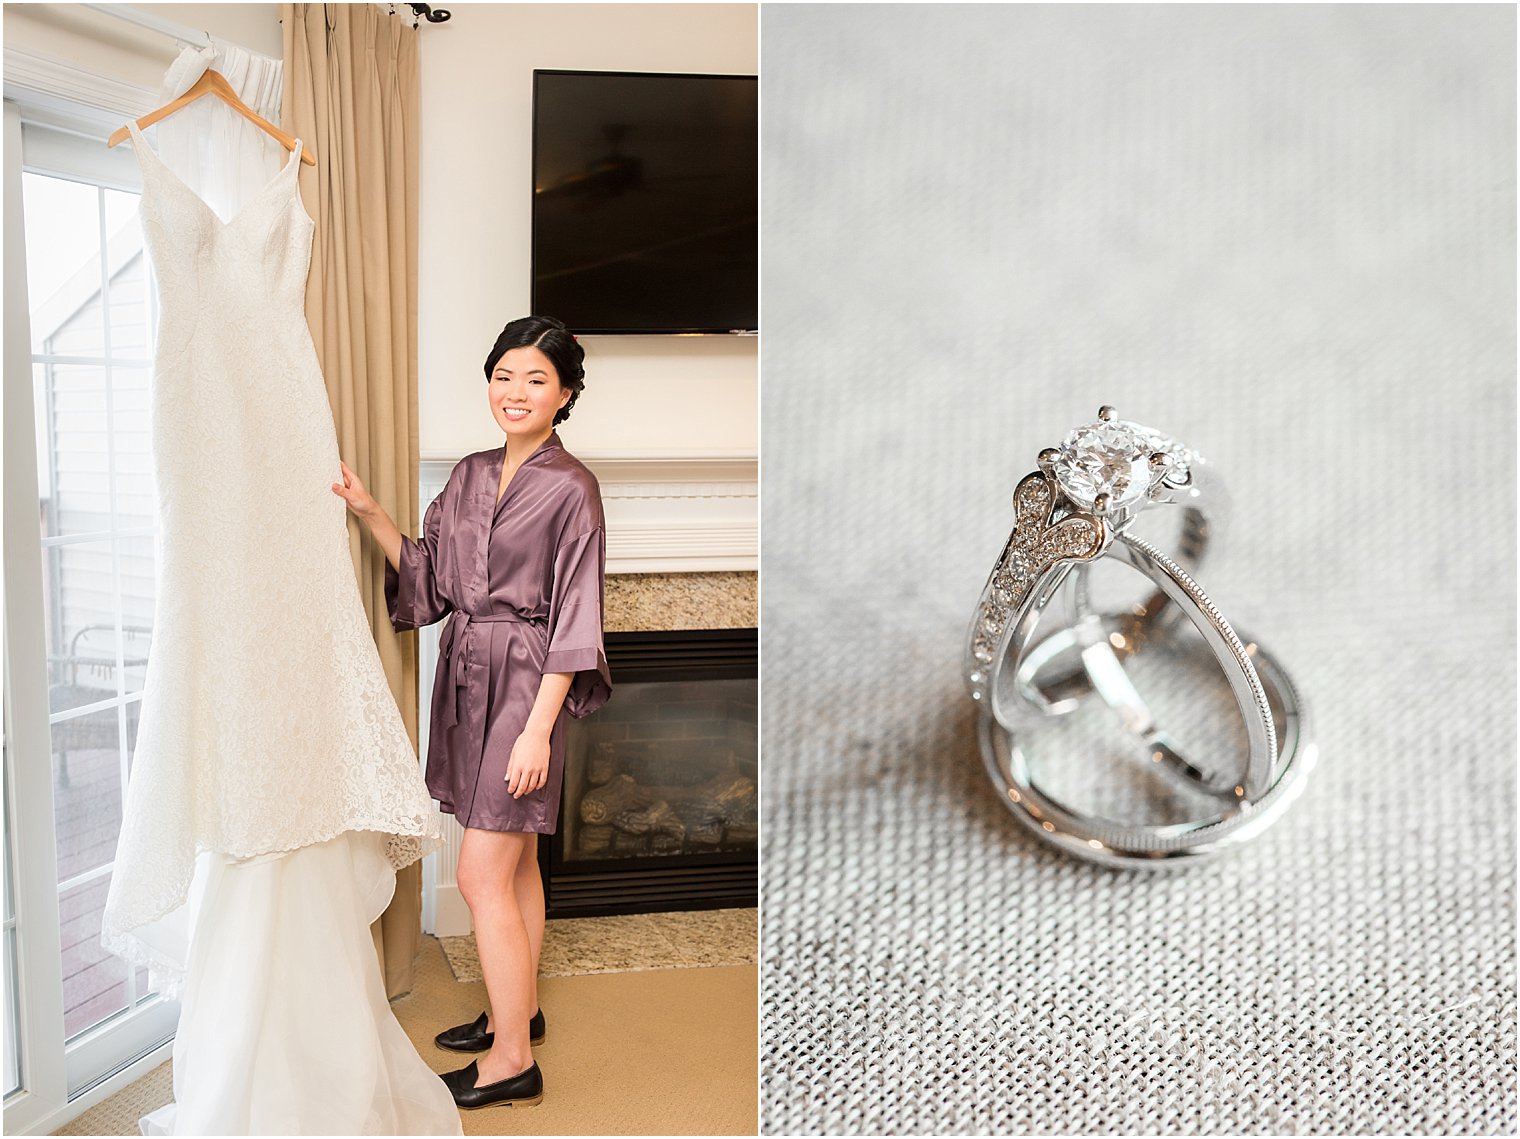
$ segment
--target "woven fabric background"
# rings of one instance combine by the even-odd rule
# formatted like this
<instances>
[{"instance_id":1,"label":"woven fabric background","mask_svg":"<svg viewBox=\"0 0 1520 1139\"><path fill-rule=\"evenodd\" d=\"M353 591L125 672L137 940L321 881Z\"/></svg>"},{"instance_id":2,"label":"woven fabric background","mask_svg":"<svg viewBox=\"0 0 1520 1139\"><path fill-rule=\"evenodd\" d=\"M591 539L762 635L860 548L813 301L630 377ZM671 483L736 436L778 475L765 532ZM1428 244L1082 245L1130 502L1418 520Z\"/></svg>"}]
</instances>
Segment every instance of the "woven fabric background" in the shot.
<instances>
[{"instance_id":1,"label":"woven fabric background","mask_svg":"<svg viewBox=\"0 0 1520 1139\"><path fill-rule=\"evenodd\" d=\"M763 9L763 1119L766 1132L1482 1133L1515 1130L1515 10L1509 6L772 6ZM1199 577L1228 616L1261 636L1293 672L1315 714L1321 758L1304 795L1275 829L1229 858L1155 877L1083 866L1049 852L1017 827L984 778L957 667L973 604L1011 523L1010 490L1036 456L1105 401L1198 447L1229 481L1237 521Z\"/></svg>"}]
</instances>

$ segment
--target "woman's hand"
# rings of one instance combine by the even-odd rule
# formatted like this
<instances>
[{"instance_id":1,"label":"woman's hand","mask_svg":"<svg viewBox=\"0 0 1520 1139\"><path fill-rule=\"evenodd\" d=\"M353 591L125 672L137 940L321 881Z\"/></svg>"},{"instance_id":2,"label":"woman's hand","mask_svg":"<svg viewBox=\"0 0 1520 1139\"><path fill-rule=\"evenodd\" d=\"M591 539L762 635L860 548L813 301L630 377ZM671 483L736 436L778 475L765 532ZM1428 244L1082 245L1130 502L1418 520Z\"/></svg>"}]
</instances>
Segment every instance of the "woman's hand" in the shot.
<instances>
[{"instance_id":1,"label":"woman's hand","mask_svg":"<svg viewBox=\"0 0 1520 1139\"><path fill-rule=\"evenodd\" d=\"M331 488L334 493L343 498L349 510L362 519L367 519L373 515L379 506L355 473L340 460L342 483L332 483Z\"/></svg>"},{"instance_id":2,"label":"woman's hand","mask_svg":"<svg viewBox=\"0 0 1520 1139\"><path fill-rule=\"evenodd\" d=\"M399 572L404 540L391 517L370 494L356 474L340 460L342 482L331 484L332 492L344 499L349 510L367 526L391 567Z\"/></svg>"},{"instance_id":3,"label":"woman's hand","mask_svg":"<svg viewBox=\"0 0 1520 1139\"><path fill-rule=\"evenodd\" d=\"M547 780L550 756L550 733L529 726L519 736L512 749L505 780L509 792L515 799L544 787Z\"/></svg>"}]
</instances>

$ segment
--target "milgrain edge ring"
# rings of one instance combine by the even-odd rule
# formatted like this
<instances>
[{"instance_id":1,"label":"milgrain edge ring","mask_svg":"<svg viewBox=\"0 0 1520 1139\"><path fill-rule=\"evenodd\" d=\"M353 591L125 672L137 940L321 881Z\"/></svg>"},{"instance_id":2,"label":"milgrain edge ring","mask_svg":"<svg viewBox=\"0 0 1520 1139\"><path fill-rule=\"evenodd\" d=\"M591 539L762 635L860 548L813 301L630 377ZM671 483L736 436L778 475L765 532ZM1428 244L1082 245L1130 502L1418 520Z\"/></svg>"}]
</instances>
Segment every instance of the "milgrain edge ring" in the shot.
<instances>
[{"instance_id":1,"label":"milgrain edge ring","mask_svg":"<svg viewBox=\"0 0 1520 1139\"><path fill-rule=\"evenodd\" d=\"M1021 479L1014 493L1015 525L982 591L966 643L962 669L969 694L978 707L983 758L1005 804L1038 834L1074 855L1111 865L1162 865L1214 852L1259 833L1294 798L1315 758L1306 709L1284 668L1257 643L1240 637L1192 577L1208 543L1212 519L1199 501L1205 488L1222 499L1211 469L1202 457L1151 428L1118 420L1112 407L1103 407L1096 422L1074 429L1059 447L1040 452L1038 471ZM1059 715L1095 692L1118 713L1164 775L1211 796L1220 806L1207 817L1182 824L1152 825L1098 819L1065 806L1037 788L1014 736L1016 718L1033 710ZM1165 606L1188 616L1224 673L1246 726L1248 757L1242 770L1185 757L1157 726L1123 669L1123 661L1157 631ZM1077 598L1068 628L1035 641L1032 636L1044 612L1073 572L1103 555L1113 557L1149 578L1158 592L1137 614L1100 616L1086 611L1085 581L1066 593ZM1187 506L1177 560L1126 530L1139 512L1159 503ZM1036 683L1041 667L1062 653L1076 656L1080 664L1054 685ZM1273 697L1284 729L1274 720Z\"/></svg>"}]
</instances>

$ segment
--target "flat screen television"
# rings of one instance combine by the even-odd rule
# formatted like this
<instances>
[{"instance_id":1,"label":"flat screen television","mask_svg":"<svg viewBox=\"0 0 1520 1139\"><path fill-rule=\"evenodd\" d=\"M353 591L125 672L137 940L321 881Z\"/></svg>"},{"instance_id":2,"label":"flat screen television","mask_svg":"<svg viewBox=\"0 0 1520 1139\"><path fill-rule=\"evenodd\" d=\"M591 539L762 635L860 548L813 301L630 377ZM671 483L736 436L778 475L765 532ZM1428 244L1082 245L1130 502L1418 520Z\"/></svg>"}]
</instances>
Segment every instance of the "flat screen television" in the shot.
<instances>
[{"instance_id":1,"label":"flat screen television","mask_svg":"<svg viewBox=\"0 0 1520 1139\"><path fill-rule=\"evenodd\" d=\"M746 76L534 70L532 312L561 318L575 332L613 334L746 333L758 330L758 130L756 77Z\"/></svg>"}]
</instances>

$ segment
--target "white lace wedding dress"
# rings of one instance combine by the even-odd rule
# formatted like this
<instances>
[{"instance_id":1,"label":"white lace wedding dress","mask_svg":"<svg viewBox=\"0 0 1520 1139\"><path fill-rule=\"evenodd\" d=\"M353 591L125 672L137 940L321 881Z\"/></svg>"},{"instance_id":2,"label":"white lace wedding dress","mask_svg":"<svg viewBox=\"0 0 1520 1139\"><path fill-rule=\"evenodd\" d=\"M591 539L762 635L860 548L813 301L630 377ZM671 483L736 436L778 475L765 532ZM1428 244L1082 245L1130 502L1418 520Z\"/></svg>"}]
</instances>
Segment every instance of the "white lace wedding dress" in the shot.
<instances>
[{"instance_id":1,"label":"white lace wedding dress","mask_svg":"<svg viewBox=\"0 0 1520 1139\"><path fill-rule=\"evenodd\" d=\"M300 145L277 174L225 222L163 163L133 124L131 132L143 174L141 222L159 282L160 312L152 417L160 516L155 630L115 866L101 936L111 951L149 968L164 991L183 993L174 1054L175 1103L143 1120L145 1134L460 1134L459 1117L447 1089L424 1063L389 1009L369 928L393 896L396 871L439 843L437 819L366 623L351 563L343 502L329 490L340 470L331 410L303 310L313 228L296 192Z\"/></svg>"}]
</instances>

